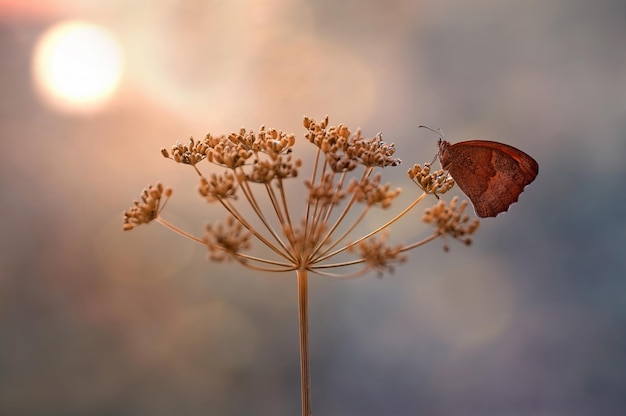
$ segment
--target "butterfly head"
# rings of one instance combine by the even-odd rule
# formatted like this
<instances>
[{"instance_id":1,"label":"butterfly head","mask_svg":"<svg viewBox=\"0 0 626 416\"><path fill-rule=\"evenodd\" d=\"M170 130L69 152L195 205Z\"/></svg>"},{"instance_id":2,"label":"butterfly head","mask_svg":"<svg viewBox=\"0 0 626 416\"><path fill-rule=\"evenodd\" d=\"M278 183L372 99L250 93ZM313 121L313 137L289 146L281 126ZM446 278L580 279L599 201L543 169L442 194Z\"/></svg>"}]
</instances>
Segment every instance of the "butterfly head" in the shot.
<instances>
[{"instance_id":1,"label":"butterfly head","mask_svg":"<svg viewBox=\"0 0 626 416\"><path fill-rule=\"evenodd\" d=\"M450 145L450 143L444 139L444 133L442 129L435 130L429 127L424 125L420 125L419 128L425 128L435 133L439 136L438 145L438 152L433 159L432 165L438 157L441 163L442 158L447 149Z\"/></svg>"}]
</instances>

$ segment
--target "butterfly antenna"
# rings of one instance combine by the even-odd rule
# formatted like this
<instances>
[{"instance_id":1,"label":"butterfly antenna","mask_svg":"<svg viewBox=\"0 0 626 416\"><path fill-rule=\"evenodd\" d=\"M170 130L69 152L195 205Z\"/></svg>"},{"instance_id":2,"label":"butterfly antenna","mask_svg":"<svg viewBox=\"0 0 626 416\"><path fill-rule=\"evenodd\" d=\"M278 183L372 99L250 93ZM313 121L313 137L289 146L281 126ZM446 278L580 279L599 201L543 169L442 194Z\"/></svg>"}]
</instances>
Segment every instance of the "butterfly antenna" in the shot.
<instances>
[{"instance_id":1,"label":"butterfly antenna","mask_svg":"<svg viewBox=\"0 0 626 416\"><path fill-rule=\"evenodd\" d=\"M440 139L439 140L440 142L443 141L444 137L444 133L442 129L440 127L437 131L429 127L424 125L421 125L417 127L420 128L425 128L439 135ZM438 156L438 154L435 154L431 163L431 165L435 162Z\"/></svg>"},{"instance_id":2,"label":"butterfly antenna","mask_svg":"<svg viewBox=\"0 0 626 416\"><path fill-rule=\"evenodd\" d=\"M444 133L442 129L440 128L437 130L435 130L429 127L424 125L421 125L417 127L420 128L425 128L439 135L442 140L444 139Z\"/></svg>"}]
</instances>

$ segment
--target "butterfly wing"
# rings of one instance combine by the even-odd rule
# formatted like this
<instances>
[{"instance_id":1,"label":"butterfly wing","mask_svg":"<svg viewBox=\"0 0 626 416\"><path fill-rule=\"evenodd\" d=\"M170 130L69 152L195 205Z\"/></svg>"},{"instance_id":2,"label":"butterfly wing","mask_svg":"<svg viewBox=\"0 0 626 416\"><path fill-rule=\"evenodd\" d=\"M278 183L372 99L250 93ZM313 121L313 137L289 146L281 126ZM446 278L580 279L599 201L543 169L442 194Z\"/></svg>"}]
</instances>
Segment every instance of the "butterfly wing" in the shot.
<instances>
[{"instance_id":1,"label":"butterfly wing","mask_svg":"<svg viewBox=\"0 0 626 416\"><path fill-rule=\"evenodd\" d=\"M494 217L501 212L505 212L512 203L517 202L519 197L525 186L532 182L538 174L538 164L534 159L522 151L511 146L491 141L474 140L451 144L442 141L439 154L441 164L444 169L448 170L457 184L473 203L476 213L480 217Z\"/></svg>"}]
</instances>

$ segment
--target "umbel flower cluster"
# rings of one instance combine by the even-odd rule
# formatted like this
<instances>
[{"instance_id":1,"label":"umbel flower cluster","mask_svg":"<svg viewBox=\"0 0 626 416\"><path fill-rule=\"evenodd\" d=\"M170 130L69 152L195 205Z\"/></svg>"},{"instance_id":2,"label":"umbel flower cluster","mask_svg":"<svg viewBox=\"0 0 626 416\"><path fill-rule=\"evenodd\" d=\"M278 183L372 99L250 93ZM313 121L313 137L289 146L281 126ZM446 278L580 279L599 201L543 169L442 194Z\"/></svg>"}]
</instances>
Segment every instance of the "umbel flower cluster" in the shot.
<instances>
[{"instance_id":1,"label":"umbel flower cluster","mask_svg":"<svg viewBox=\"0 0 626 416\"><path fill-rule=\"evenodd\" d=\"M382 181L381 169L399 166L401 160L394 158L395 146L384 142L380 134L370 138L363 137L360 131L352 132L346 125L328 126L328 117L320 122L304 117L305 139L316 147L308 177L302 183L302 192L288 192L286 182L299 176L304 163L292 153L296 139L294 135L261 126L257 132L243 129L228 135L215 136L209 133L203 140L190 139L186 144L177 143L169 150L161 149L163 156L175 162L191 166L199 177L198 193L209 203L222 205L228 215L225 220L208 224L202 237L195 236L166 221L161 215L172 190L160 184L149 186L124 214L124 230L155 221L207 247L209 258L215 261L233 260L252 269L273 272L304 271L334 277L355 277L371 271L379 273L393 271L396 265L405 261L407 251L440 237L456 239L468 245L479 224L465 213L468 204L454 198L448 203L438 198L454 185L452 178L443 170L432 171L430 164L414 165L407 174L418 189L415 200L377 228L363 231L367 215L376 209L389 210L402 190ZM389 228L429 194L439 199L435 206L425 210L421 220L435 228L433 232L421 240L408 244L392 244L389 240ZM261 243L270 249L270 256L255 257L253 243ZM296 203L304 203L304 208L292 208ZM206 173L211 164L218 168ZM249 206L243 211L241 203Z\"/></svg>"}]
</instances>

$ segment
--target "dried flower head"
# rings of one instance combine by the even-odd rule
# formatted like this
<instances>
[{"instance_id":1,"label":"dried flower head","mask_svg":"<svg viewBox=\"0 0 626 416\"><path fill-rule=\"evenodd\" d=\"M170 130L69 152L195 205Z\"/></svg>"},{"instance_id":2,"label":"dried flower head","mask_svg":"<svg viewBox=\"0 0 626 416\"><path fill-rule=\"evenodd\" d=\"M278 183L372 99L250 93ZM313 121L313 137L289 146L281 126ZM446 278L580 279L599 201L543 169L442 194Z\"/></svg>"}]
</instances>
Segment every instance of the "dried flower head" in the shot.
<instances>
[{"instance_id":1,"label":"dried flower head","mask_svg":"<svg viewBox=\"0 0 626 416\"><path fill-rule=\"evenodd\" d=\"M296 177L298 173L298 169L301 165L301 160L297 159L293 161L291 155L285 156L278 154L272 158L255 161L251 170L246 176L246 180L250 182L263 183L269 183L276 179L286 179L292 177Z\"/></svg>"},{"instance_id":2,"label":"dried flower head","mask_svg":"<svg viewBox=\"0 0 626 416\"><path fill-rule=\"evenodd\" d=\"M205 139L207 146L206 154L208 161L217 165L230 169L235 169L244 166L254 156L253 147L244 142L238 141L236 136L231 135L227 137L223 135L218 137L215 137L208 134Z\"/></svg>"},{"instance_id":3,"label":"dried flower head","mask_svg":"<svg viewBox=\"0 0 626 416\"><path fill-rule=\"evenodd\" d=\"M430 163L425 163L423 167L416 163L408 172L409 178L421 189L426 193L435 195L438 199L440 194L444 194L454 186L454 181L445 170L439 170L432 172Z\"/></svg>"},{"instance_id":4,"label":"dried flower head","mask_svg":"<svg viewBox=\"0 0 626 416\"><path fill-rule=\"evenodd\" d=\"M458 198L454 197L447 206L444 201L440 201L434 206L426 210L422 219L426 223L433 225L435 227L437 235L445 236L448 235L460 241L469 246L472 241L471 237L478 228L479 224L478 218L471 221L469 215L464 213L469 203L465 200L458 204ZM448 246L444 244L444 249L448 251Z\"/></svg>"},{"instance_id":5,"label":"dried flower head","mask_svg":"<svg viewBox=\"0 0 626 416\"><path fill-rule=\"evenodd\" d=\"M198 142L191 137L188 144L184 145L178 142L171 148L171 152L168 152L166 148L161 149L161 152L164 157L171 159L179 163L188 164L194 166L206 157L206 153L207 147L204 141Z\"/></svg>"},{"instance_id":6,"label":"dried flower head","mask_svg":"<svg viewBox=\"0 0 626 416\"><path fill-rule=\"evenodd\" d=\"M478 224L463 214L467 202L458 205L454 198L448 207L442 201L426 211L423 220L435 226L434 234L414 243L406 245L389 243L387 230L429 193L438 198L455 184L445 171L431 171L430 164L416 165L408 172L410 178L423 192L414 202L373 231L364 231L365 219L374 208L390 209L402 190L383 182L380 169L394 167L402 162L394 157L395 145L384 142L381 133L367 139L359 130L353 133L346 125L330 126L327 117L320 122L304 117L305 139L319 149L312 161L310 176L304 180L305 191L299 201L305 204L294 221L293 203L288 196L284 182L298 177L303 161L293 155L295 135L262 126L257 132L243 128L227 135L207 135L201 142L191 138L187 144L176 143L170 151L162 150L164 156L178 163L190 165L200 177L199 193L208 203L219 203L228 213L227 221L208 224L204 237L199 238L180 230L160 217L162 196L172 194L160 185L148 188L124 216L124 228L129 229L156 219L173 230L207 246L210 258L216 261L235 260L253 269L269 271L307 271L330 276L347 276L332 273L328 270L351 266L348 276L358 276L372 269L378 272L393 271L393 266L406 260L405 252L437 237L449 235L468 244ZM253 242L261 242L275 254L275 258L255 257L251 252ZM241 204L248 204L255 216L244 215ZM222 169L203 173L211 164ZM354 260L344 260L349 255L356 256Z\"/></svg>"},{"instance_id":7,"label":"dried flower head","mask_svg":"<svg viewBox=\"0 0 626 416\"><path fill-rule=\"evenodd\" d=\"M308 130L304 137L315 145L326 155L327 161L334 172L350 171L360 166L376 167L395 166L400 164L401 160L392 157L395 152L395 145L383 142L381 134L369 139L363 138L359 129L353 136L345 125L341 124L336 127L332 126L327 128L328 117L320 124L311 119L305 118L304 125Z\"/></svg>"},{"instance_id":8,"label":"dried flower head","mask_svg":"<svg viewBox=\"0 0 626 416\"><path fill-rule=\"evenodd\" d=\"M241 223L236 221L232 216L226 219L225 223L218 222L206 225L206 231L204 241L208 248L209 252L209 259L217 261L223 261L229 258L234 258L240 261L245 261L237 257L238 252L249 249L250 245L251 233L244 228Z\"/></svg>"},{"instance_id":9,"label":"dried flower head","mask_svg":"<svg viewBox=\"0 0 626 416\"><path fill-rule=\"evenodd\" d=\"M382 233L381 238L371 238L360 242L355 247L351 247L350 252L359 252L359 257L366 259L366 263L381 277L384 272L388 272L393 273L395 269L394 265L406 262L408 256L404 254L404 247L401 243L394 246L388 245L388 233Z\"/></svg>"},{"instance_id":10,"label":"dried flower head","mask_svg":"<svg viewBox=\"0 0 626 416\"><path fill-rule=\"evenodd\" d=\"M171 196L172 192L171 188L165 188L160 182L155 186L150 186L142 191L141 197L141 201L135 200L130 208L124 212L123 219L123 230L130 230L141 224L147 224L156 219L163 208L167 199Z\"/></svg>"},{"instance_id":11,"label":"dried flower head","mask_svg":"<svg viewBox=\"0 0 626 416\"><path fill-rule=\"evenodd\" d=\"M200 181L200 184L198 188L200 195L206 198L208 202L212 202L229 199L229 198L236 199L236 192L238 185L237 179L233 173L229 171L226 171L220 175L213 173L207 178L203 176Z\"/></svg>"},{"instance_id":12,"label":"dried flower head","mask_svg":"<svg viewBox=\"0 0 626 416\"><path fill-rule=\"evenodd\" d=\"M381 185L382 174L377 174L370 178L366 178L360 181L356 180L351 181L347 188L347 192L354 194L357 202L364 202L368 205L380 204L384 208L388 208L393 200L400 194L401 190L400 188L392 189L389 183Z\"/></svg>"}]
</instances>

